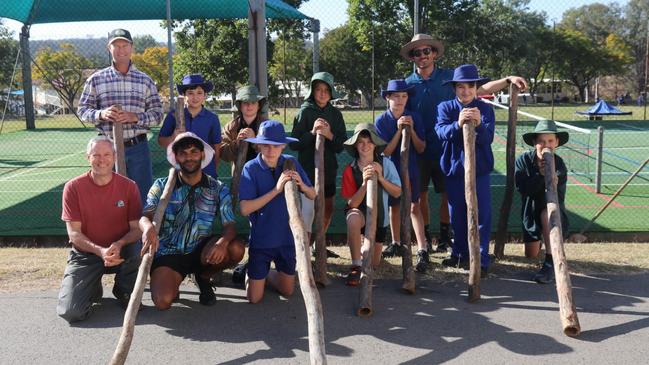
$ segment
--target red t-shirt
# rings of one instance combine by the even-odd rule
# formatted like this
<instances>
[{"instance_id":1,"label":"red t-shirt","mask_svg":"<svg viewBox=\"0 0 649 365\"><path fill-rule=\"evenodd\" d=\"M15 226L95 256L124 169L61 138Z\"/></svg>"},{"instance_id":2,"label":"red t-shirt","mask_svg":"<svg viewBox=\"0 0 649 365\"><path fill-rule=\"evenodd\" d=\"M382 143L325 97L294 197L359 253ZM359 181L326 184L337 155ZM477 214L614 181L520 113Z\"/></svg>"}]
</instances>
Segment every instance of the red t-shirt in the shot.
<instances>
[{"instance_id":1,"label":"red t-shirt","mask_svg":"<svg viewBox=\"0 0 649 365\"><path fill-rule=\"evenodd\" d=\"M112 243L124 236L130 230L129 221L137 220L141 217L142 207L138 188L135 182L121 175L114 173L109 184L102 186L96 185L91 178L89 172L67 182L64 187L62 203L62 211L61 220L68 222L82 222L82 233L88 237L93 243L107 248Z\"/></svg>"},{"instance_id":2,"label":"red t-shirt","mask_svg":"<svg viewBox=\"0 0 649 365\"><path fill-rule=\"evenodd\" d=\"M350 199L358 190L358 187L355 182L352 169L350 164L348 164L343 171L342 182L341 196L346 199Z\"/></svg>"}]
</instances>

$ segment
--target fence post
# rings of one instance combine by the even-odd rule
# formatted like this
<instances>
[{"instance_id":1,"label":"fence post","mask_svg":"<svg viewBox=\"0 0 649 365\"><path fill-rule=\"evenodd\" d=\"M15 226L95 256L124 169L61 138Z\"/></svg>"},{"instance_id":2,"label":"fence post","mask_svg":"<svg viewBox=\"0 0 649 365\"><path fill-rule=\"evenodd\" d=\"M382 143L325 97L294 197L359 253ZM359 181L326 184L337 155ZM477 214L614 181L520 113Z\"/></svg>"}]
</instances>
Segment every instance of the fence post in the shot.
<instances>
[{"instance_id":1,"label":"fence post","mask_svg":"<svg viewBox=\"0 0 649 365\"><path fill-rule=\"evenodd\" d=\"M598 126L597 131L598 135L597 136L597 144L596 167L596 191L598 194L601 193L601 184L602 164L603 148L604 126Z\"/></svg>"}]
</instances>

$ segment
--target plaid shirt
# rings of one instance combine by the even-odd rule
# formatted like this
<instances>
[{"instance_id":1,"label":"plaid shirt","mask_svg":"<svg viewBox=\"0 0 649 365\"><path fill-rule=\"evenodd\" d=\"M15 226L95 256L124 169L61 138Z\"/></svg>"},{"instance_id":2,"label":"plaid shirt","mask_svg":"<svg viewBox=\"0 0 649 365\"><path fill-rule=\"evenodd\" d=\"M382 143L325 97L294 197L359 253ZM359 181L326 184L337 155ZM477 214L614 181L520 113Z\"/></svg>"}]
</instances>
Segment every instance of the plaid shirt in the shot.
<instances>
[{"instance_id":1,"label":"plaid shirt","mask_svg":"<svg viewBox=\"0 0 649 365\"><path fill-rule=\"evenodd\" d=\"M100 132L112 139L112 122L100 120L99 115L101 110L117 104L121 105L123 110L136 113L138 117L138 123L123 123L124 139L129 139L142 134L146 134L150 126L158 125L163 116L161 103L155 84L151 78L131 64L127 73L123 75L112 66L103 69L96 72L87 79L79 101L78 113L82 121L93 123Z\"/></svg>"},{"instance_id":2,"label":"plaid shirt","mask_svg":"<svg viewBox=\"0 0 649 365\"><path fill-rule=\"evenodd\" d=\"M157 257L165 255L191 253L202 239L212 234L212 227L216 216L219 211L223 225L235 221L230 193L228 187L219 181L203 173L201 181L193 187L187 184L177 175L176 183L163 217L159 233L160 245L155 255ZM152 213L156 210L168 177L157 179L149 191L144 209L144 213Z\"/></svg>"}]
</instances>

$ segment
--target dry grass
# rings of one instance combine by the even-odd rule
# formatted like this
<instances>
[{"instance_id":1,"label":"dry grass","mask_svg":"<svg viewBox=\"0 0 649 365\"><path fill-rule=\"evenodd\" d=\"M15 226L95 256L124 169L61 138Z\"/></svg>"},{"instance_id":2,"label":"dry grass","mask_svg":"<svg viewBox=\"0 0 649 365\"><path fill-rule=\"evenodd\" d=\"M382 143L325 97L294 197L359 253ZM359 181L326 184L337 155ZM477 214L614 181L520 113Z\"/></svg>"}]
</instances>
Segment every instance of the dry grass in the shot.
<instances>
[{"instance_id":1,"label":"dry grass","mask_svg":"<svg viewBox=\"0 0 649 365\"><path fill-rule=\"evenodd\" d=\"M56 289L60 285L69 249L65 248L0 248L0 293L9 293ZM649 243L590 243L588 244L566 244L565 248L571 272L590 275L603 274L635 274L649 271ZM529 260L524 257L524 249L522 244L507 244L505 252L507 257L492 266L491 272L498 276L508 276L524 271L532 272L538 268L538 260ZM440 283L465 280L467 271L443 267L440 263L445 254L433 254L431 258L433 269L425 274L426 278ZM338 259L329 259L328 269L333 278L346 276L350 260L349 250L344 246L329 247L342 256ZM391 258L382 263L376 274L377 279L401 279L401 258ZM104 280L105 285L112 283L112 275L105 275Z\"/></svg>"}]
</instances>

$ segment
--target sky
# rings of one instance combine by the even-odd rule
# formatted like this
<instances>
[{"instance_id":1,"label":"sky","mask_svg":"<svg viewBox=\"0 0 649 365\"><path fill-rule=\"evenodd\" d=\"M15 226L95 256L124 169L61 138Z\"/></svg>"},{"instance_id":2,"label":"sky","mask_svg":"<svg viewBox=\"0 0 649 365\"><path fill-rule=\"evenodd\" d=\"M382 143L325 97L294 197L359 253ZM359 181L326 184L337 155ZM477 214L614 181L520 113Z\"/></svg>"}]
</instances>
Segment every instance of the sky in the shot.
<instances>
[{"instance_id":1,"label":"sky","mask_svg":"<svg viewBox=\"0 0 649 365\"><path fill-rule=\"evenodd\" d=\"M166 30L160 27L160 21L109 21L103 22L59 23L33 25L31 29L31 40L77 38L97 38L106 37L111 30L117 28L126 28L134 35L144 35L149 34L158 40L166 42L167 36ZM309 0L300 9L305 15L321 20L321 30L332 29L344 23L347 18L346 10L347 6L347 0ZM564 11L576 7L597 2L593 0L531 0L529 6L530 10L544 10L548 15L548 19L559 21ZM14 38L18 37L22 24L16 21L3 18L4 23L14 32ZM619 0L615 1L603 0L604 3L616 2L620 4L626 4L629 0Z\"/></svg>"}]
</instances>

